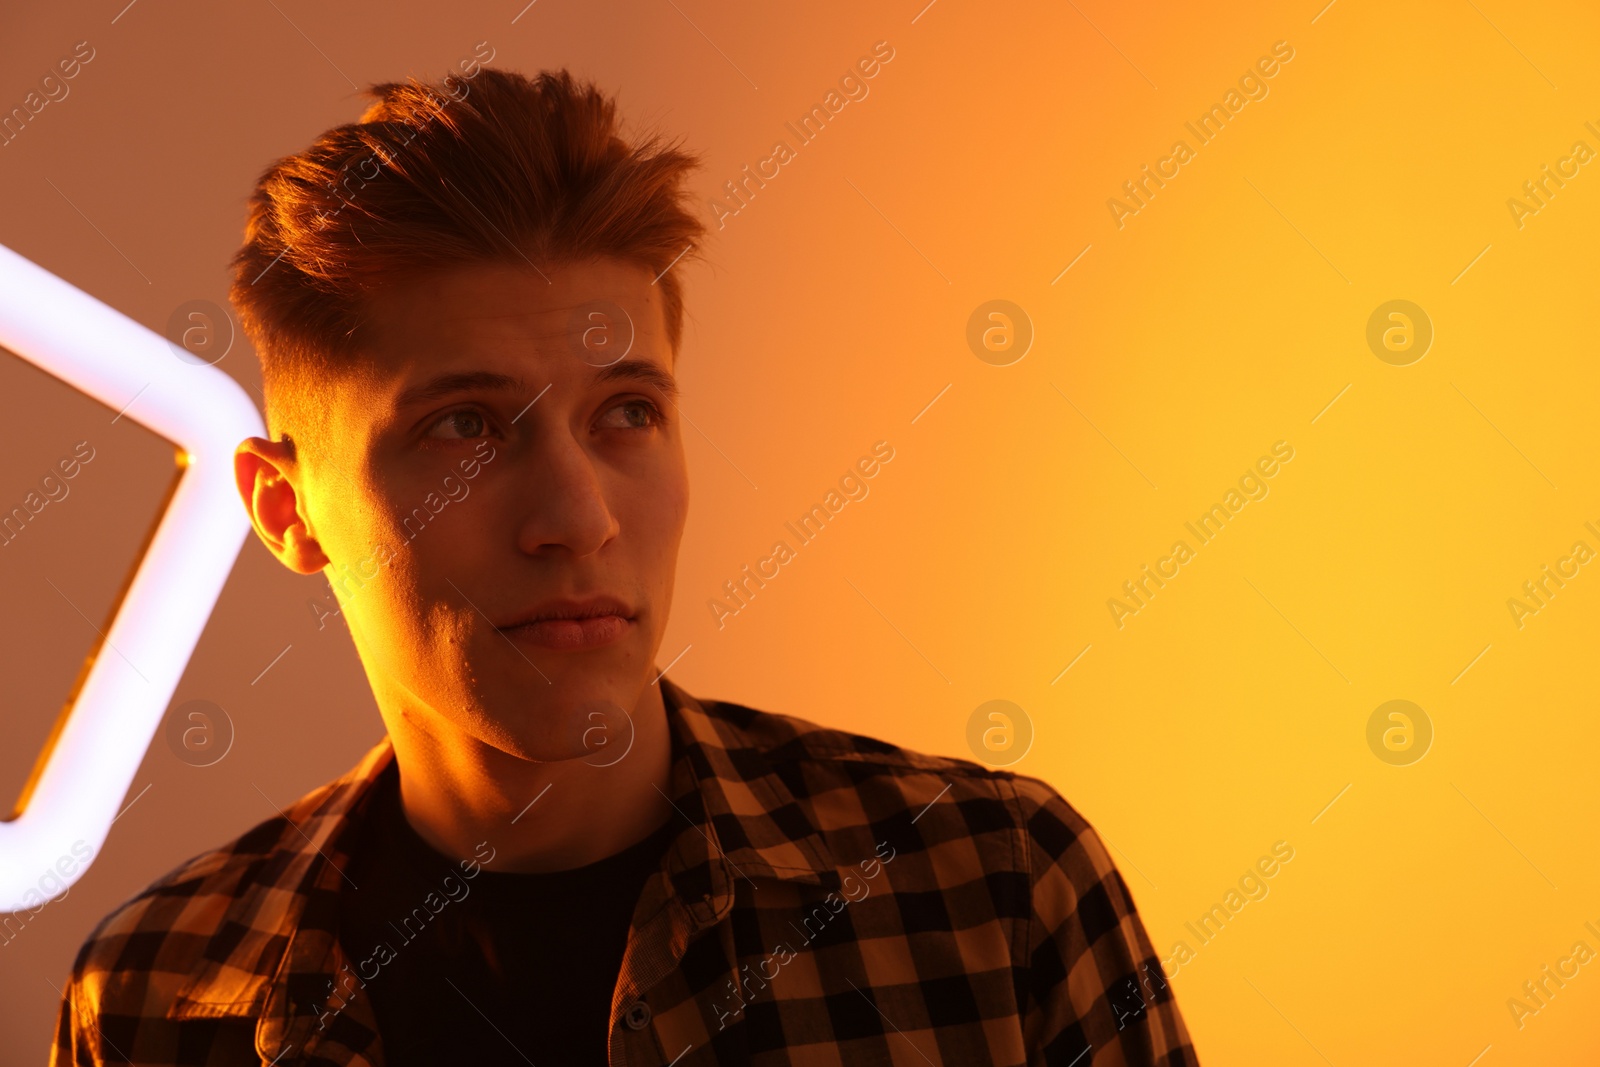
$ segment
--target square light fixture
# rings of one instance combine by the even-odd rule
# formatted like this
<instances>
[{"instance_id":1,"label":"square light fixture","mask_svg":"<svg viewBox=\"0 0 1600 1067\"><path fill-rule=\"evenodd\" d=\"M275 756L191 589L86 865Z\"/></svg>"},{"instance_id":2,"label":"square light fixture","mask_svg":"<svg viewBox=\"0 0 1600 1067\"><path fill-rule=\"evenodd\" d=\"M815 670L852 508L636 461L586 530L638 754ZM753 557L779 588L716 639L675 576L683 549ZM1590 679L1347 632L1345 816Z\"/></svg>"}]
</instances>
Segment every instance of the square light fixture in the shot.
<instances>
[{"instance_id":1,"label":"square light fixture","mask_svg":"<svg viewBox=\"0 0 1600 1067\"><path fill-rule=\"evenodd\" d=\"M259 411L239 384L213 365L179 356L170 341L0 244L0 345L173 444L177 467L171 491L114 609L112 622L88 656L19 799L14 817L0 823L0 913L39 905L41 879L70 887L89 864L60 864L81 841L97 856L251 527L236 491L231 456L244 437L266 435Z\"/></svg>"}]
</instances>

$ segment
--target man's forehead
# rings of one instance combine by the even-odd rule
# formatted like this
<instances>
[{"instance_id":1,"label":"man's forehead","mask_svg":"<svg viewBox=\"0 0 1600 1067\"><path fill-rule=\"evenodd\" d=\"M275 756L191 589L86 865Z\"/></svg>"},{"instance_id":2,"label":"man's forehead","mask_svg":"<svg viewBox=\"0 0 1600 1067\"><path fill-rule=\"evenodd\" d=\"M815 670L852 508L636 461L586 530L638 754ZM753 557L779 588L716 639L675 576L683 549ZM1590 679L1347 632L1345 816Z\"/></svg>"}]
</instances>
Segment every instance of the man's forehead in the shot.
<instances>
[{"instance_id":1,"label":"man's forehead","mask_svg":"<svg viewBox=\"0 0 1600 1067\"><path fill-rule=\"evenodd\" d=\"M397 279L373 294L362 334L370 371L404 389L443 373L482 370L548 382L552 376L656 379L669 392L672 359L659 292L644 269L621 261L604 261L559 268L550 280L529 271L495 265L477 265ZM624 361L654 364L654 374L629 367L604 376L594 374Z\"/></svg>"},{"instance_id":2,"label":"man's forehead","mask_svg":"<svg viewBox=\"0 0 1600 1067\"><path fill-rule=\"evenodd\" d=\"M504 301L465 304L455 300L441 300L436 308L430 309L427 317L448 324L482 323L539 337L555 337L564 334L568 323L576 321L590 321L593 313L631 320L636 329L650 327L654 302L636 297L625 291L607 290L598 295L554 300L532 300L511 298Z\"/></svg>"}]
</instances>

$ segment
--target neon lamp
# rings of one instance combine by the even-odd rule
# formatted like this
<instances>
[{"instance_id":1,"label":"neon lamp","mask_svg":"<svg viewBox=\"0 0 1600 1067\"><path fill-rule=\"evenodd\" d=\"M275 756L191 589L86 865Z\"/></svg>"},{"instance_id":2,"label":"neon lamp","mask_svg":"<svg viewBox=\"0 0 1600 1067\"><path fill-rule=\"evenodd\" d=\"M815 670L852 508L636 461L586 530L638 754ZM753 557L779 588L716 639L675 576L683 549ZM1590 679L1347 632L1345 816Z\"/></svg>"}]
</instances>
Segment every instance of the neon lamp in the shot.
<instances>
[{"instance_id":1,"label":"neon lamp","mask_svg":"<svg viewBox=\"0 0 1600 1067\"><path fill-rule=\"evenodd\" d=\"M232 453L240 439L266 435L259 413L241 386L215 367L180 359L168 340L0 244L0 345L167 440L175 448L177 468L165 507L149 536L100 643L92 648L9 821L0 822L0 913L39 906L41 884L70 887L89 865L75 861L85 844L97 856L250 529L233 481Z\"/></svg>"}]
</instances>

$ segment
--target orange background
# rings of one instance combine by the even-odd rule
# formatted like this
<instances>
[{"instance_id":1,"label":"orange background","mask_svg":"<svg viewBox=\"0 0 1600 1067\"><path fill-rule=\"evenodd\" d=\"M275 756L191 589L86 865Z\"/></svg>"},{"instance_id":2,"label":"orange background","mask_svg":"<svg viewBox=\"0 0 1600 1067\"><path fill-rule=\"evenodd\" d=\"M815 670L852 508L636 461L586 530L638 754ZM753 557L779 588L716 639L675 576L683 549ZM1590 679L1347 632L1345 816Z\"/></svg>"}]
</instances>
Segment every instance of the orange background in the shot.
<instances>
[{"instance_id":1,"label":"orange background","mask_svg":"<svg viewBox=\"0 0 1600 1067\"><path fill-rule=\"evenodd\" d=\"M1519 1029L1506 1002L1600 926L1594 673L1600 582L1587 565L1519 628L1506 602L1600 523L1594 451L1596 231L1600 184L1587 165L1520 228L1506 202L1600 125L1600 13L1581 3L1252 3L1215 6L827 4L788 11L704 3L333 6L290 0L225 12L204 4L110 1L0 16L0 106L9 111L81 39L96 56L0 157L0 241L160 332L180 303L224 297L250 186L261 167L363 109L351 84L442 74L487 40L500 67L567 67L616 93L635 128L662 128L703 154L701 204L759 159L879 40L895 58L710 241L707 263L684 268L689 308L680 367L694 498L661 665L690 690L971 759L968 719L994 698L1022 707L1034 739L1014 769L1051 781L1110 842L1157 949L1193 948L1172 982L1205 1064L1579 1064L1600 1055L1600 967L1590 962ZM173 701L214 700L235 724L235 747L215 767L188 767L156 736L101 859L0 951L0 1063L41 1062L70 958L99 916L173 866L350 767L383 729L346 633L318 630L306 603L322 586L286 572L251 538ZM80 439L98 447L71 493L0 554L6 718L0 786L19 789L172 473L165 444L18 361L0 358L0 504L9 509ZM881 439L896 450L869 488L720 630L707 604ZM1135 615L1117 626L1107 605L1281 439L1295 457ZM980 360L965 340L973 309L996 298L1021 306L1036 334L1026 356L1005 367ZM1394 367L1367 347L1368 316L1393 298L1421 306L1436 334L1423 359ZM1395 767L1367 747L1368 717L1394 698L1416 703L1435 733L1423 759ZM1184 130L1280 40L1295 53L1209 145ZM1186 930L1282 840L1294 853L1208 945ZM1182 137L1195 156L1120 229L1106 203ZM244 341L218 365L254 387L260 376Z\"/></svg>"}]
</instances>

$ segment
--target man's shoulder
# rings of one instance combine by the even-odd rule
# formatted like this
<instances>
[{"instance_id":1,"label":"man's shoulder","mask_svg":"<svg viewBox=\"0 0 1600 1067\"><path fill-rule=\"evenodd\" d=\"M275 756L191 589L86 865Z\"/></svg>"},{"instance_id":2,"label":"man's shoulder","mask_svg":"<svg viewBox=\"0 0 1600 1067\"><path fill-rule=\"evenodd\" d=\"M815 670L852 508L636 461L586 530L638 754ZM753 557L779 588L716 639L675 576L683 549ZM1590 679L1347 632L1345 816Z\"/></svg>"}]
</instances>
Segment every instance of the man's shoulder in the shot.
<instances>
[{"instance_id":1,"label":"man's shoulder","mask_svg":"<svg viewBox=\"0 0 1600 1067\"><path fill-rule=\"evenodd\" d=\"M998 819L1062 847L1091 828L1087 819L1044 779L958 757L938 755L900 745L875 736L825 725L800 715L759 709L728 700L702 698L701 704L731 727L737 744L757 751L793 791L796 785L811 794L844 788L896 798L917 813L936 803L957 805L977 827L987 818Z\"/></svg>"},{"instance_id":2,"label":"man's shoulder","mask_svg":"<svg viewBox=\"0 0 1600 1067\"><path fill-rule=\"evenodd\" d=\"M321 808L330 794L344 779L334 779L315 788L277 814L267 817L227 841L187 858L117 905L96 924L80 947L72 969L75 980L143 972L186 975L223 930L235 905L269 889L293 890L291 881L299 867L290 859L310 847L298 829Z\"/></svg>"},{"instance_id":3,"label":"man's shoulder","mask_svg":"<svg viewBox=\"0 0 1600 1067\"><path fill-rule=\"evenodd\" d=\"M863 773L896 776L947 775L963 778L990 779L1015 777L1009 772L960 758L932 754L884 740L878 737L829 726L802 715L759 709L733 701L701 698L700 703L730 727L734 745L758 751L772 764L810 763L837 770L852 765L874 768Z\"/></svg>"}]
</instances>

